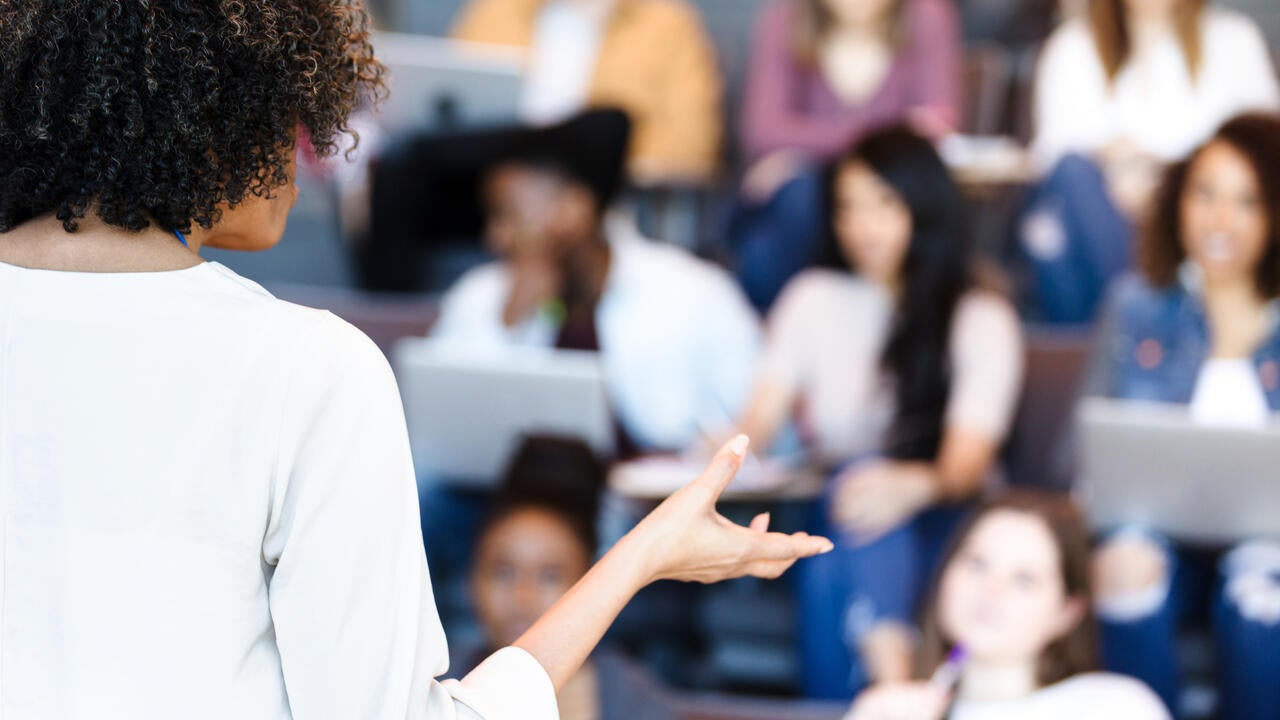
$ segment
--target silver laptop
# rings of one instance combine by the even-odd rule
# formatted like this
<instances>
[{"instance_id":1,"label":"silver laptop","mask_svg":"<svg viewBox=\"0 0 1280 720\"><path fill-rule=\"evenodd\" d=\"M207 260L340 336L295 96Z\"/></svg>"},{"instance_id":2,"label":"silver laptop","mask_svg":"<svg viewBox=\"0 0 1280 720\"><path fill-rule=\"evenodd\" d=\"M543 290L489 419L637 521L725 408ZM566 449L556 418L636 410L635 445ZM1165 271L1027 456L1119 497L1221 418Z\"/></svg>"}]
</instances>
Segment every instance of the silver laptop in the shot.
<instances>
[{"instance_id":1,"label":"silver laptop","mask_svg":"<svg viewBox=\"0 0 1280 720\"><path fill-rule=\"evenodd\" d=\"M456 131L515 124L519 121L523 78L522 52L511 48L476 44L418 35L381 32L375 34L373 43L379 58L389 69L389 94L379 107L379 122L392 136L415 131L433 132Z\"/></svg>"},{"instance_id":2,"label":"silver laptop","mask_svg":"<svg viewBox=\"0 0 1280 720\"><path fill-rule=\"evenodd\" d=\"M1256 429L1219 427L1193 422L1185 406L1152 404L1091 398L1084 400L1078 412L1081 467L1076 486L1079 499L1095 527L1105 529L1131 523L1147 527L1185 542L1218 545L1251 538L1280 538L1280 422Z\"/></svg>"},{"instance_id":3,"label":"silver laptop","mask_svg":"<svg viewBox=\"0 0 1280 720\"><path fill-rule=\"evenodd\" d=\"M410 338L399 341L391 353L403 400L416 470L451 484L491 486L497 482L523 438L529 434L549 434L579 438L604 457L613 454L615 434L600 363L595 353L529 348L475 349L426 338Z\"/></svg>"}]
</instances>

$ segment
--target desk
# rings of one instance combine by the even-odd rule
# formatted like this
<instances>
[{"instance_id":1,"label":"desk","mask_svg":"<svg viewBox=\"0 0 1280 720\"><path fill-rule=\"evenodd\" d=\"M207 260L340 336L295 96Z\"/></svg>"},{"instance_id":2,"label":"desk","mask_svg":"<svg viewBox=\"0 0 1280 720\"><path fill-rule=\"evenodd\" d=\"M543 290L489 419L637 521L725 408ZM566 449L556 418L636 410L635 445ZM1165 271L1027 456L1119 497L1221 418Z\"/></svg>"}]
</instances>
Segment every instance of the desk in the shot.
<instances>
[{"instance_id":1,"label":"desk","mask_svg":"<svg viewBox=\"0 0 1280 720\"><path fill-rule=\"evenodd\" d=\"M816 499L821 495L825 482L825 473L813 468L792 468L769 462L755 463L748 461L720 498L724 502L806 501ZM673 457L649 457L615 465L610 471L607 484L611 491L624 498L643 501L660 501L689 483L701 473L705 466Z\"/></svg>"}]
</instances>

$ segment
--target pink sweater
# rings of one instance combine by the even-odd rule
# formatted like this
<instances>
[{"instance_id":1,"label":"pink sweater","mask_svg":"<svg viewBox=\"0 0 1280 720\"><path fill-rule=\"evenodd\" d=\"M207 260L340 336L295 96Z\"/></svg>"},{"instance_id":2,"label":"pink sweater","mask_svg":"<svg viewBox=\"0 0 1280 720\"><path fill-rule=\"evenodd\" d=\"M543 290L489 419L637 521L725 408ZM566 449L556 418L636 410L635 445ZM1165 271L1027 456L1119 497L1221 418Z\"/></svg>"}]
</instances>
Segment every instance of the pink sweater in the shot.
<instances>
[{"instance_id":1,"label":"pink sweater","mask_svg":"<svg viewBox=\"0 0 1280 720\"><path fill-rule=\"evenodd\" d=\"M818 67L805 67L795 59L790 46L795 0L780 0L765 7L757 21L744 97L741 134L745 151L753 159L777 150L799 150L822 160L840 152L869 129L905 119L906 112L919 107L940 108L957 121L960 116L961 39L957 13L952 0L905 0L905 39L879 89L858 105L848 105L836 95Z\"/></svg>"}]
</instances>

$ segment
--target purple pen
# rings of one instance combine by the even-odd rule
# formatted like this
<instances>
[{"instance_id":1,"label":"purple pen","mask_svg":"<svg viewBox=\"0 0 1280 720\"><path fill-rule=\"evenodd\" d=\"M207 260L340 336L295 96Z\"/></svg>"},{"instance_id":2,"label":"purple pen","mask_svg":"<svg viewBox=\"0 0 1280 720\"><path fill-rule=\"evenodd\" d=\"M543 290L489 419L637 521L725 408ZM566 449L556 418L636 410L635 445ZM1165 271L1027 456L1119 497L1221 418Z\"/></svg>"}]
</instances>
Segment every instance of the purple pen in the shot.
<instances>
[{"instance_id":1,"label":"purple pen","mask_svg":"<svg viewBox=\"0 0 1280 720\"><path fill-rule=\"evenodd\" d=\"M945 690L951 690L959 680L967 657L967 652L961 645L956 645L949 653L944 663L935 671L929 682L932 686Z\"/></svg>"}]
</instances>

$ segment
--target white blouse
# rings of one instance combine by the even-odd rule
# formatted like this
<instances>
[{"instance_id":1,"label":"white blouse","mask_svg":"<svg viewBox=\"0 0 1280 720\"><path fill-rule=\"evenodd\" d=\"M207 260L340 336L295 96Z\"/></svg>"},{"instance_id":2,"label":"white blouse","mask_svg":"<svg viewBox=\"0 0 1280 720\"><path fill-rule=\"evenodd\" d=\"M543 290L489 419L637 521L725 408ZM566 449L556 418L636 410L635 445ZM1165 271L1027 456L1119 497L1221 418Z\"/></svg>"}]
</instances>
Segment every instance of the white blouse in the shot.
<instances>
[{"instance_id":1,"label":"white blouse","mask_svg":"<svg viewBox=\"0 0 1280 720\"><path fill-rule=\"evenodd\" d=\"M399 394L385 358L366 336L331 314L285 303L214 262L172 272L100 274L26 269L0 264L0 718L30 718L420 718L555 719L553 684L534 659L519 649L504 649L458 684L433 680L447 669L446 643L433 600L422 544L415 484Z\"/></svg>"},{"instance_id":2,"label":"white blouse","mask_svg":"<svg viewBox=\"0 0 1280 720\"><path fill-rule=\"evenodd\" d=\"M1248 358L1210 358L1205 361L1199 373L1190 405L1190 413L1193 419L1203 424L1246 428L1263 426L1267 423L1270 413L1267 398L1252 360Z\"/></svg>"},{"instance_id":3,"label":"white blouse","mask_svg":"<svg viewBox=\"0 0 1280 720\"><path fill-rule=\"evenodd\" d=\"M1274 110L1280 108L1280 90L1265 39L1255 23L1243 14L1208 7L1202 19L1202 63L1198 77L1193 79L1180 46L1174 36L1167 37L1140 58L1129 60L1112 84L1108 81L1087 23L1079 19L1066 22L1048 39L1036 71L1034 113L1036 134L1032 149L1040 165L1047 169L1068 152L1092 153L1118 139L1127 139L1161 160L1179 160L1232 116L1248 110Z\"/></svg>"},{"instance_id":4,"label":"white blouse","mask_svg":"<svg viewBox=\"0 0 1280 720\"><path fill-rule=\"evenodd\" d=\"M1089 673L1071 678L1042 689L1023 699L1005 702L985 702L957 701L950 715L951 720L1074 720L1086 718L1093 720L1169 720L1169 713L1152 691L1138 681L1123 676L1105 673Z\"/></svg>"}]
</instances>

